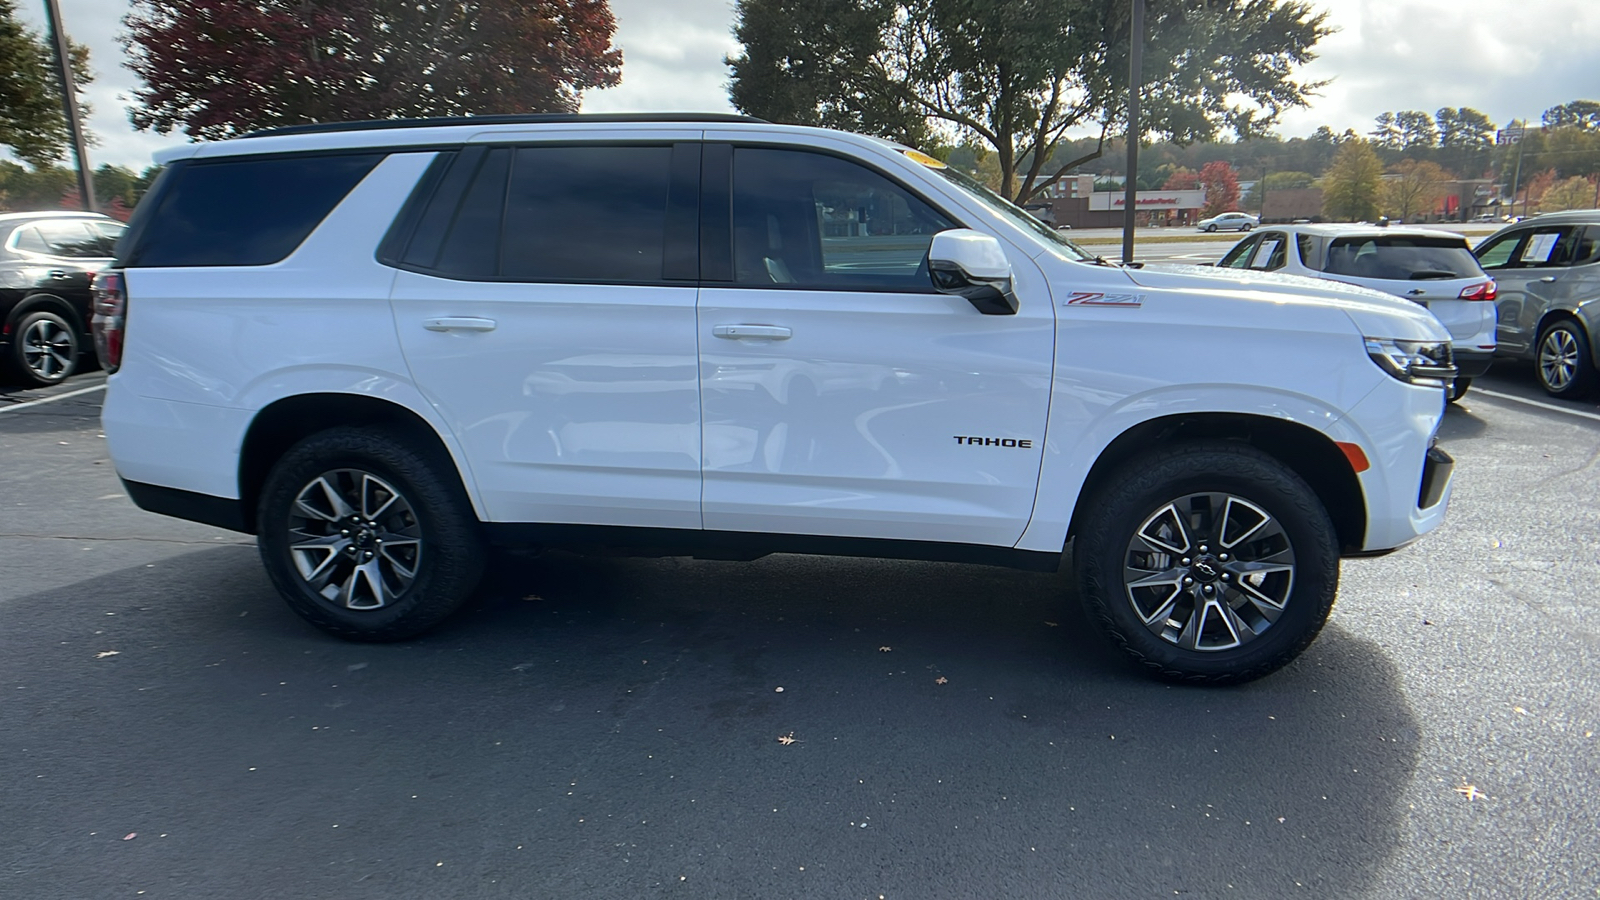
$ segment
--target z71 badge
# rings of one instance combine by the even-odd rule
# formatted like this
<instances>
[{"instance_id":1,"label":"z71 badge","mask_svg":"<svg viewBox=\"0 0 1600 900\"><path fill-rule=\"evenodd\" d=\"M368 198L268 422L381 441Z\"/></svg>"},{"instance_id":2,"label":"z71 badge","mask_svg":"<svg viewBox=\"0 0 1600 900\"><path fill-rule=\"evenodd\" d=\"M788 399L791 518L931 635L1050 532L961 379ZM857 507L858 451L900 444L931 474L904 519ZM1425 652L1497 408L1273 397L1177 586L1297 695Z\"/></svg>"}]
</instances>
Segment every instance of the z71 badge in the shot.
<instances>
[{"instance_id":1,"label":"z71 badge","mask_svg":"<svg viewBox=\"0 0 1600 900\"><path fill-rule=\"evenodd\" d=\"M1137 308L1141 306L1145 295L1139 294L1110 294L1095 292L1074 292L1069 294L1064 305L1098 306L1108 306Z\"/></svg>"}]
</instances>

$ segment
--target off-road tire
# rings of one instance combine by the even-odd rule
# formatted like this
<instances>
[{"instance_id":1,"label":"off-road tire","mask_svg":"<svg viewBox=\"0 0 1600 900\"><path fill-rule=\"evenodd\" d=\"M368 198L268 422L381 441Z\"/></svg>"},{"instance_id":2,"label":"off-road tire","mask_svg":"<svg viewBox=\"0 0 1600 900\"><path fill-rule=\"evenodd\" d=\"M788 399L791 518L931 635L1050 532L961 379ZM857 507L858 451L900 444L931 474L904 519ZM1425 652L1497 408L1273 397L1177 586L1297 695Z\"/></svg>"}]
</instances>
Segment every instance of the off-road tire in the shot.
<instances>
[{"instance_id":1,"label":"off-road tire","mask_svg":"<svg viewBox=\"0 0 1600 900\"><path fill-rule=\"evenodd\" d=\"M306 437L283 455L269 473L260 496L257 517L258 549L273 584L296 614L327 633L350 641L385 642L409 639L430 630L458 609L470 596L482 577L487 553L479 525L450 458L440 450L421 447L401 433L381 428L337 427ZM291 511L304 490L324 473L362 471L392 486L409 506L421 541L413 579L389 606L354 610L317 592L299 570L291 554Z\"/></svg>"},{"instance_id":2,"label":"off-road tire","mask_svg":"<svg viewBox=\"0 0 1600 900\"><path fill-rule=\"evenodd\" d=\"M1315 492L1290 468L1251 446L1226 442L1194 442L1160 449L1132 459L1113 472L1082 501L1073 551L1075 579L1091 619L1148 674L1167 681L1219 685L1243 683L1267 675L1295 659L1314 640L1330 614L1337 590L1339 570L1339 542L1331 519ZM1134 534L1162 507L1184 496L1216 491L1253 503L1276 520L1293 551L1294 569L1279 617L1254 638L1231 650L1185 649L1154 633L1131 602L1124 577Z\"/></svg>"}]
</instances>

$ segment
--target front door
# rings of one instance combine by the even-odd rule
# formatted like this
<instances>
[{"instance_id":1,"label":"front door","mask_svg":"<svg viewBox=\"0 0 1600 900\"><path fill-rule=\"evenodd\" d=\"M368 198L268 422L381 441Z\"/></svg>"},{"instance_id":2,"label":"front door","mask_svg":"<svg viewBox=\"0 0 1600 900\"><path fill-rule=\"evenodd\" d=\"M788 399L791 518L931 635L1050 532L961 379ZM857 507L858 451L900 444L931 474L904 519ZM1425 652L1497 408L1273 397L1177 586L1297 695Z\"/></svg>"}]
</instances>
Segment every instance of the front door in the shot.
<instances>
[{"instance_id":1,"label":"front door","mask_svg":"<svg viewBox=\"0 0 1600 900\"><path fill-rule=\"evenodd\" d=\"M1540 320L1565 287L1559 284L1565 268L1571 261L1573 245L1582 226L1552 225L1534 227L1512 232L1486 243L1475 251L1481 266L1497 283L1498 297L1496 302L1498 311L1497 342L1504 352L1526 355L1532 354Z\"/></svg>"},{"instance_id":2,"label":"front door","mask_svg":"<svg viewBox=\"0 0 1600 900\"><path fill-rule=\"evenodd\" d=\"M731 226L706 228L702 236L731 235L731 257L720 283L705 269L698 312L703 416L705 529L1014 546L1027 523L1035 498L1049 398L1054 337L1054 311L1042 279L1026 255L1015 253L1022 307L1016 316L982 315L967 300L933 291L925 257L934 233L960 224L881 173L836 156L794 149L737 146L709 145L707 171L707 213L729 209L727 179L731 168Z\"/></svg>"}]
</instances>

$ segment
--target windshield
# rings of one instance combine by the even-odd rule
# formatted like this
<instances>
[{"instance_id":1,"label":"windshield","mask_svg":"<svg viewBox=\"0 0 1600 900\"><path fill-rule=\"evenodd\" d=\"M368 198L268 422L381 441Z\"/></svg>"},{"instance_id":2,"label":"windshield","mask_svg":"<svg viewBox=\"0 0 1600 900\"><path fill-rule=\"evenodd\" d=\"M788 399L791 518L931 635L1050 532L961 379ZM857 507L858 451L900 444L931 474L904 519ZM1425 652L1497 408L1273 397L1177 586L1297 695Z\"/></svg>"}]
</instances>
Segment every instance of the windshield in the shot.
<instances>
[{"instance_id":1,"label":"windshield","mask_svg":"<svg viewBox=\"0 0 1600 900\"><path fill-rule=\"evenodd\" d=\"M1404 281L1484 277L1484 273L1467 247L1464 238L1398 236L1336 238L1330 245L1324 270L1327 274L1353 277Z\"/></svg>"},{"instance_id":2,"label":"windshield","mask_svg":"<svg viewBox=\"0 0 1600 900\"><path fill-rule=\"evenodd\" d=\"M937 173L991 210L1021 225L1033 234L1043 237L1051 248L1074 260L1093 261L1095 257L1022 209L1001 197L976 180L950 167L934 169Z\"/></svg>"}]
</instances>

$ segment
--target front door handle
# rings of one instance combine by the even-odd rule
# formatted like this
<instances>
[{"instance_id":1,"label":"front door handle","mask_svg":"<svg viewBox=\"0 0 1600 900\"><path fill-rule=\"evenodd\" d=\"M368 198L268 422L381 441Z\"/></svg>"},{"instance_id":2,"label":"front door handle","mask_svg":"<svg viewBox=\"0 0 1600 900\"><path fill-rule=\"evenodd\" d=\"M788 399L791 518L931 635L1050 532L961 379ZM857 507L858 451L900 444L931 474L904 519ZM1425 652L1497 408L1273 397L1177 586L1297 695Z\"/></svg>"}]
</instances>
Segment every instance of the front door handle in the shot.
<instances>
[{"instance_id":1,"label":"front door handle","mask_svg":"<svg viewBox=\"0 0 1600 900\"><path fill-rule=\"evenodd\" d=\"M783 326L752 324L715 325L712 330L714 337L736 340L788 340L792 335L791 329Z\"/></svg>"},{"instance_id":2,"label":"front door handle","mask_svg":"<svg viewBox=\"0 0 1600 900\"><path fill-rule=\"evenodd\" d=\"M493 331L497 326L496 320L478 317L436 317L424 320L424 327L428 330L436 332L462 331L483 332Z\"/></svg>"},{"instance_id":3,"label":"front door handle","mask_svg":"<svg viewBox=\"0 0 1600 900\"><path fill-rule=\"evenodd\" d=\"M52 270L47 273L50 278L59 280L63 280L69 277L69 273L63 270Z\"/></svg>"},{"instance_id":4,"label":"front door handle","mask_svg":"<svg viewBox=\"0 0 1600 900\"><path fill-rule=\"evenodd\" d=\"M1552 283L1557 281L1557 276L1544 276L1538 279L1541 283Z\"/></svg>"}]
</instances>

